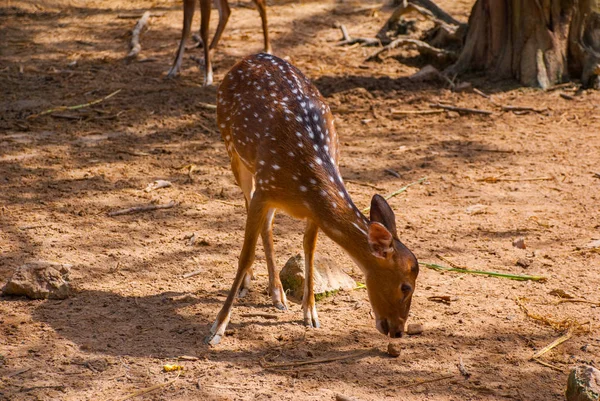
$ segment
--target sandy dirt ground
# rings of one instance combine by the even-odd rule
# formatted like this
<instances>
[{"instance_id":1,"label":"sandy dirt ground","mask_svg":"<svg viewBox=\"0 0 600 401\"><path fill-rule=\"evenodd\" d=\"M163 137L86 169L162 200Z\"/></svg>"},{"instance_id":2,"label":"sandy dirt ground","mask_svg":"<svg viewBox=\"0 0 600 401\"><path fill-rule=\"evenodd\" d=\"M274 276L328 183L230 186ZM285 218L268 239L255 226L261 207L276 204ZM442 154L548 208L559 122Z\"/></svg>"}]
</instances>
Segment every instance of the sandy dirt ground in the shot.
<instances>
[{"instance_id":1,"label":"sandy dirt ground","mask_svg":"<svg viewBox=\"0 0 600 401\"><path fill-rule=\"evenodd\" d=\"M228 335L216 348L202 342L232 283L246 220L242 195L234 181L215 121L215 112L203 104L215 104L216 87L202 88L202 74L189 55L201 56L200 48L187 51L180 78L165 81L180 35L182 11L178 0L4 1L0 5L0 284L6 281L16 267L29 260L47 260L72 264L73 297L58 302L5 297L0 299L0 400L123 400L143 389L155 389L135 399L156 400L332 400L339 393L361 400L562 400L567 374L577 363L600 364L600 307L591 303L564 302L550 292L560 289L578 299L600 302L600 252L587 246L600 236L600 92L563 89L545 92L507 82L490 82L479 76L462 77L492 97L452 92L444 82L418 83L406 78L426 64L413 50L398 51L381 62L363 62L373 48L334 46L341 36L334 24L343 22L354 36L374 36L392 10L352 12L376 2L270 1L268 13L275 54L289 59L314 81L335 112L341 143L341 171L356 205L366 207L375 192L386 194L426 176L426 181L391 199L402 241L424 262L442 263L436 255L472 269L546 276L547 282L517 281L421 268L409 322L424 324L425 333L396 340L403 347L399 359L385 355L389 340L376 331L365 289L341 292L318 303L322 329L304 329L300 304L291 301L289 313L275 313L265 292L267 281L265 260L259 245L253 291L235 305ZM232 15L214 60L216 83L242 56L262 50L261 22L251 1L232 2ZM277 265L301 251L303 222L278 214L274 228ZM520 296L530 312L557 322L569 319L580 324L570 339L533 362L531 356L565 332L526 315L515 300ZM141 39L141 61L125 64L130 29L145 9L156 13ZM438 102L493 111L491 116L449 113L395 117L390 109L423 110ZM337 245L321 235L317 251L334 258L360 283L361 272ZM175 208L109 218L109 210L174 200ZM55 106L87 103L119 90L118 94L93 106L27 118ZM459 20L466 21L473 1L438 1ZM272 370L261 365L343 357L338 361ZM145 186L157 179L170 180L174 186L146 193ZM498 105L534 107L541 112L519 113L502 111ZM184 365L183 372L163 372L164 364ZM526 250L512 246L517 238L524 238ZM450 303L434 302L434 296L450 297ZM187 278L183 275L201 269L203 273ZM470 377L459 372L460 360Z\"/></svg>"}]
</instances>

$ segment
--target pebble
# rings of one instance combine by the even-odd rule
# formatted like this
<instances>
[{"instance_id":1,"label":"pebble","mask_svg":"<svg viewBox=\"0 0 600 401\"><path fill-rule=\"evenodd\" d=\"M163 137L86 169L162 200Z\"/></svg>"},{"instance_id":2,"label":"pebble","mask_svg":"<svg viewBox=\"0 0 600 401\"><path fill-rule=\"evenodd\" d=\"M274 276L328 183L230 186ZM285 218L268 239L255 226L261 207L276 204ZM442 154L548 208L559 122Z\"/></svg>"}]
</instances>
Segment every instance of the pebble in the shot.
<instances>
[{"instance_id":1,"label":"pebble","mask_svg":"<svg viewBox=\"0 0 600 401\"><path fill-rule=\"evenodd\" d=\"M413 324L409 324L407 327L407 331L406 329L407 334L411 335L415 335L422 334L423 330L423 325L419 323L415 323Z\"/></svg>"}]
</instances>

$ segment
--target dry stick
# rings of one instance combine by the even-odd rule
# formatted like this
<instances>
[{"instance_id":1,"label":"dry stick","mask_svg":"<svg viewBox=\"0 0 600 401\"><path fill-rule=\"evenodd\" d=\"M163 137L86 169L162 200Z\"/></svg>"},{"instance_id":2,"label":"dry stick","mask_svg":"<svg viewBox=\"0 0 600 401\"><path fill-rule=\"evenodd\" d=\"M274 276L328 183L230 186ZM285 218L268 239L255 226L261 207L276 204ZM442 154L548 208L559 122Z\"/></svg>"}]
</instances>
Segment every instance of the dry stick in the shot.
<instances>
[{"instance_id":1,"label":"dry stick","mask_svg":"<svg viewBox=\"0 0 600 401\"><path fill-rule=\"evenodd\" d=\"M534 361L542 365L558 371L563 372L563 369L559 369L561 368L555 366L551 364L538 359L531 359Z\"/></svg>"},{"instance_id":2,"label":"dry stick","mask_svg":"<svg viewBox=\"0 0 600 401\"><path fill-rule=\"evenodd\" d=\"M439 254L434 255L441 260L449 264L451 267L463 270L468 270L468 268L463 266L460 266L451 261L444 257Z\"/></svg>"},{"instance_id":3,"label":"dry stick","mask_svg":"<svg viewBox=\"0 0 600 401\"><path fill-rule=\"evenodd\" d=\"M476 181L481 182L493 183L501 181L511 182L532 181L547 181L556 179L553 177L545 177L525 178L513 179L507 178L488 177L480 179Z\"/></svg>"},{"instance_id":4,"label":"dry stick","mask_svg":"<svg viewBox=\"0 0 600 401\"><path fill-rule=\"evenodd\" d=\"M361 186L369 187L374 189L378 191L383 191L384 189L369 183L365 183L357 181L351 180L346 179L345 181L348 183L349 183Z\"/></svg>"},{"instance_id":5,"label":"dry stick","mask_svg":"<svg viewBox=\"0 0 600 401\"><path fill-rule=\"evenodd\" d=\"M24 368L11 373L5 376L7 378L11 378L17 376L30 370L31 370L31 367L26 367L28 368Z\"/></svg>"},{"instance_id":6,"label":"dry stick","mask_svg":"<svg viewBox=\"0 0 600 401\"><path fill-rule=\"evenodd\" d=\"M400 174L397 172L391 169L384 169L384 172L386 172L391 175L397 178L401 178Z\"/></svg>"},{"instance_id":7,"label":"dry stick","mask_svg":"<svg viewBox=\"0 0 600 401\"><path fill-rule=\"evenodd\" d=\"M180 376L181 372L179 372L177 376L172 380L164 383L155 385L144 389L139 390L119 400L121 401L125 401L136 397L156 390L163 387L170 385L177 381Z\"/></svg>"},{"instance_id":8,"label":"dry stick","mask_svg":"<svg viewBox=\"0 0 600 401\"><path fill-rule=\"evenodd\" d=\"M414 182L410 183L399 189L384 197L385 200L388 200L404 192L409 188L414 185L419 184L423 182L428 178L424 177ZM366 213L370 211L370 207L366 207L368 208L363 209L363 213Z\"/></svg>"},{"instance_id":9,"label":"dry stick","mask_svg":"<svg viewBox=\"0 0 600 401\"><path fill-rule=\"evenodd\" d=\"M392 115L418 115L437 114L443 113L446 111L442 110L401 110L391 109L390 111Z\"/></svg>"},{"instance_id":10,"label":"dry stick","mask_svg":"<svg viewBox=\"0 0 600 401\"><path fill-rule=\"evenodd\" d=\"M522 106L512 106L509 105L505 106L501 106L502 110L505 111L529 111L538 113L542 113L548 111L548 108L541 109L537 109L532 107Z\"/></svg>"},{"instance_id":11,"label":"dry stick","mask_svg":"<svg viewBox=\"0 0 600 401\"><path fill-rule=\"evenodd\" d=\"M469 270L453 268L448 267L437 264L431 263L419 262L419 264L428 268L439 271L444 271L466 273L480 275L485 275L493 277L505 278L514 280L519 281L538 281L542 282L547 280L547 278L542 276L521 275L487 271L473 270Z\"/></svg>"},{"instance_id":12,"label":"dry stick","mask_svg":"<svg viewBox=\"0 0 600 401\"><path fill-rule=\"evenodd\" d=\"M418 381L395 387L398 388L408 388L416 386L423 384L426 384L443 380L449 379L455 377L455 375L446 375L448 376L443 376L439 378L426 380L422 381Z\"/></svg>"},{"instance_id":13,"label":"dry stick","mask_svg":"<svg viewBox=\"0 0 600 401\"><path fill-rule=\"evenodd\" d=\"M560 97L561 97L567 100L575 100L575 97L564 93L560 93Z\"/></svg>"},{"instance_id":14,"label":"dry stick","mask_svg":"<svg viewBox=\"0 0 600 401\"><path fill-rule=\"evenodd\" d=\"M292 367L299 366L332 362L342 360L353 358L357 357L362 356L377 348L370 349L355 353L342 356L326 358L321 358L309 360L292 362L287 363L273 364L265 364L261 366L264 368L275 368Z\"/></svg>"},{"instance_id":15,"label":"dry stick","mask_svg":"<svg viewBox=\"0 0 600 401\"><path fill-rule=\"evenodd\" d=\"M340 23L339 27L342 32L343 40L338 43L337 42L337 46L360 44L367 46L377 46L381 45L381 41L376 38L352 38L349 34L345 25L341 24Z\"/></svg>"},{"instance_id":16,"label":"dry stick","mask_svg":"<svg viewBox=\"0 0 600 401\"><path fill-rule=\"evenodd\" d=\"M198 105L203 108L210 110L216 110L217 108L217 106L213 104L203 102L199 102Z\"/></svg>"},{"instance_id":17,"label":"dry stick","mask_svg":"<svg viewBox=\"0 0 600 401\"><path fill-rule=\"evenodd\" d=\"M133 207L129 208L115 211L107 213L109 217L111 217L128 214L131 214L141 212L152 211L160 209L167 209L172 208L178 204L172 200L168 204L160 205L153 205L155 204Z\"/></svg>"},{"instance_id":18,"label":"dry stick","mask_svg":"<svg viewBox=\"0 0 600 401\"><path fill-rule=\"evenodd\" d=\"M141 46L139 42L139 37L142 30L147 23L150 16L150 12L146 11L138 21L132 31L132 36L130 44L130 52L127 54L126 59L132 60L137 57L141 50Z\"/></svg>"},{"instance_id":19,"label":"dry stick","mask_svg":"<svg viewBox=\"0 0 600 401\"><path fill-rule=\"evenodd\" d=\"M579 299L562 299L554 303L556 304L556 305L564 303L585 303L593 305L600 306L600 302L588 301L589 300Z\"/></svg>"},{"instance_id":20,"label":"dry stick","mask_svg":"<svg viewBox=\"0 0 600 401\"><path fill-rule=\"evenodd\" d=\"M185 279L188 278L193 277L197 275L199 275L205 272L205 270L204 269L200 269L198 270L184 274L184 275L181 277Z\"/></svg>"},{"instance_id":21,"label":"dry stick","mask_svg":"<svg viewBox=\"0 0 600 401\"><path fill-rule=\"evenodd\" d=\"M444 49L440 49L432 46L422 41L414 39L404 38L400 38L394 40L390 43L367 57L366 61L371 61L376 59L383 53L401 46L408 46L410 45L415 46L420 53L435 55L437 57L448 57L452 58L456 57L456 53Z\"/></svg>"},{"instance_id":22,"label":"dry stick","mask_svg":"<svg viewBox=\"0 0 600 401\"><path fill-rule=\"evenodd\" d=\"M91 102L86 103L73 106L61 106L54 108L46 110L40 113L28 116L27 119L31 119L36 118L40 116L59 111L70 110L74 110L83 108L91 106L97 104L114 96L119 93L122 89L118 89L118 90L100 99L95 100Z\"/></svg>"},{"instance_id":23,"label":"dry stick","mask_svg":"<svg viewBox=\"0 0 600 401\"><path fill-rule=\"evenodd\" d=\"M566 341L571 338L576 328L577 324L572 324L568 329L566 333L549 344L534 354L530 359L535 360L537 359L552 349Z\"/></svg>"},{"instance_id":24,"label":"dry stick","mask_svg":"<svg viewBox=\"0 0 600 401\"><path fill-rule=\"evenodd\" d=\"M277 320L278 318L278 316L274 314L262 313L245 313L247 314L242 314L241 317L253 318L254 317L259 317L267 319Z\"/></svg>"},{"instance_id":25,"label":"dry stick","mask_svg":"<svg viewBox=\"0 0 600 401\"><path fill-rule=\"evenodd\" d=\"M439 103L434 103L436 104L431 104L430 107L435 108L440 108L445 110L454 111L461 113L467 113L478 114L487 115L491 115L494 113L491 111L483 110L467 108L453 106L441 104Z\"/></svg>"}]
</instances>

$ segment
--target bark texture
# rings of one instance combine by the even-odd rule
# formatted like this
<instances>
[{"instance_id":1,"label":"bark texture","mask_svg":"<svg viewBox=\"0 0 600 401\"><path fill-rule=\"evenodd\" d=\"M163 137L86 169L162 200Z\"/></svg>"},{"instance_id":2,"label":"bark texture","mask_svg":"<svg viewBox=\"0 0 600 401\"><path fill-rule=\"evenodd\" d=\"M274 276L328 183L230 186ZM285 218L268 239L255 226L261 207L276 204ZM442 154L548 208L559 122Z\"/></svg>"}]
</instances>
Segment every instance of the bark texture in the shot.
<instances>
[{"instance_id":1,"label":"bark texture","mask_svg":"<svg viewBox=\"0 0 600 401\"><path fill-rule=\"evenodd\" d=\"M580 79L585 87L600 88L600 0L478 0L472 10L464 46L457 62L446 71L451 74L460 73L470 70L483 70L497 78L515 78L525 85L546 87L570 79Z\"/></svg>"}]
</instances>

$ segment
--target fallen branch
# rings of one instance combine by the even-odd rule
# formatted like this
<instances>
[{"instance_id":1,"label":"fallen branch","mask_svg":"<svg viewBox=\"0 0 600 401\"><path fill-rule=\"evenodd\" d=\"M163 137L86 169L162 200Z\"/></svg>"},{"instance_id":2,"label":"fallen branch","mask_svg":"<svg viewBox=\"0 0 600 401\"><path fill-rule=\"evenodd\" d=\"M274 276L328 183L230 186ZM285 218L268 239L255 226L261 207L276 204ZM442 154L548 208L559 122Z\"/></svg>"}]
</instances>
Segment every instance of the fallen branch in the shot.
<instances>
[{"instance_id":1,"label":"fallen branch","mask_svg":"<svg viewBox=\"0 0 600 401\"><path fill-rule=\"evenodd\" d=\"M495 183L501 181L511 182L528 181L548 181L556 179L553 177L545 177L523 178L512 179L508 178L490 177L486 177L481 179L477 179L478 182Z\"/></svg>"},{"instance_id":2,"label":"fallen branch","mask_svg":"<svg viewBox=\"0 0 600 401\"><path fill-rule=\"evenodd\" d=\"M439 271L444 271L466 273L480 275L484 275L492 277L506 278L518 281L537 281L542 282L547 280L547 278L543 276L522 275L505 273L484 271L476 270L468 270L448 267L436 264L431 263L419 262L419 264L428 268Z\"/></svg>"},{"instance_id":3,"label":"fallen branch","mask_svg":"<svg viewBox=\"0 0 600 401\"><path fill-rule=\"evenodd\" d=\"M125 401L150 392L154 391L163 387L165 387L172 384L176 382L180 376L181 372L179 372L177 376L172 380L164 383L159 384L143 389L136 391L121 399L119 400L121 401Z\"/></svg>"},{"instance_id":4,"label":"fallen branch","mask_svg":"<svg viewBox=\"0 0 600 401\"><path fill-rule=\"evenodd\" d=\"M331 362L353 358L357 357L362 356L372 351L374 349L368 349L360 352L349 354L342 356L326 358L320 358L309 360L292 362L275 364L270 364L261 362L261 367L268 369L275 369L289 367L301 366L306 365L326 363Z\"/></svg>"},{"instance_id":5,"label":"fallen branch","mask_svg":"<svg viewBox=\"0 0 600 401\"><path fill-rule=\"evenodd\" d=\"M435 108L440 108L446 110L453 111L461 113L481 114L484 115L491 115L494 113L491 111L483 110L467 108L459 107L437 103L433 104L431 104L430 107Z\"/></svg>"},{"instance_id":6,"label":"fallen branch","mask_svg":"<svg viewBox=\"0 0 600 401\"><path fill-rule=\"evenodd\" d=\"M562 299L554 303L557 304L555 305L566 303L585 303L593 305L600 306L600 302L588 301L589 300L579 299Z\"/></svg>"},{"instance_id":7,"label":"fallen branch","mask_svg":"<svg viewBox=\"0 0 600 401\"><path fill-rule=\"evenodd\" d=\"M56 112L68 110L75 110L91 106L97 104L114 96L122 90L120 89L100 99L95 100L91 102L86 103L72 106L60 106L50 109L44 111L40 113L28 116L27 119L31 119L36 118L40 116Z\"/></svg>"},{"instance_id":8,"label":"fallen branch","mask_svg":"<svg viewBox=\"0 0 600 401\"><path fill-rule=\"evenodd\" d=\"M142 30L147 23L151 13L147 10L137 22L132 32L132 36L130 44L130 51L126 57L127 60L131 60L137 57L141 50L141 46L139 42L139 37Z\"/></svg>"},{"instance_id":9,"label":"fallen branch","mask_svg":"<svg viewBox=\"0 0 600 401\"><path fill-rule=\"evenodd\" d=\"M376 38L352 38L349 34L345 25L341 24L340 23L339 27L342 32L343 40L338 43L337 42L337 46L341 46L357 44L361 44L365 46L381 46L381 41Z\"/></svg>"},{"instance_id":10,"label":"fallen branch","mask_svg":"<svg viewBox=\"0 0 600 401\"><path fill-rule=\"evenodd\" d=\"M392 115L419 115L436 114L440 114L446 112L443 110L401 110L391 109L390 111Z\"/></svg>"},{"instance_id":11,"label":"fallen branch","mask_svg":"<svg viewBox=\"0 0 600 401\"><path fill-rule=\"evenodd\" d=\"M513 106L507 105L509 106L501 106L502 110L505 111L510 111L514 112L519 111L531 112L542 113L548 111L548 108L541 109L537 109L532 107L520 106Z\"/></svg>"},{"instance_id":12,"label":"fallen branch","mask_svg":"<svg viewBox=\"0 0 600 401\"><path fill-rule=\"evenodd\" d=\"M172 208L178 204L172 200L168 204L158 205L153 204L133 207L125 209L109 212L107 216L111 217L128 214L132 214L134 213L152 211L160 209L167 209Z\"/></svg>"},{"instance_id":13,"label":"fallen branch","mask_svg":"<svg viewBox=\"0 0 600 401\"><path fill-rule=\"evenodd\" d=\"M379 58L381 54L396 48L404 46L414 46L422 54L428 54L440 58L457 59L457 53L443 49L436 48L420 40L407 38L398 38L386 45L369 56L365 61L372 61Z\"/></svg>"},{"instance_id":14,"label":"fallen branch","mask_svg":"<svg viewBox=\"0 0 600 401\"><path fill-rule=\"evenodd\" d=\"M388 200L404 192L409 188L414 185L420 184L425 181L428 177L424 177L422 178L409 184L408 184L401 188L384 197L385 200ZM366 213L370 211L370 207L368 207L362 210L364 211L362 212Z\"/></svg>"}]
</instances>

